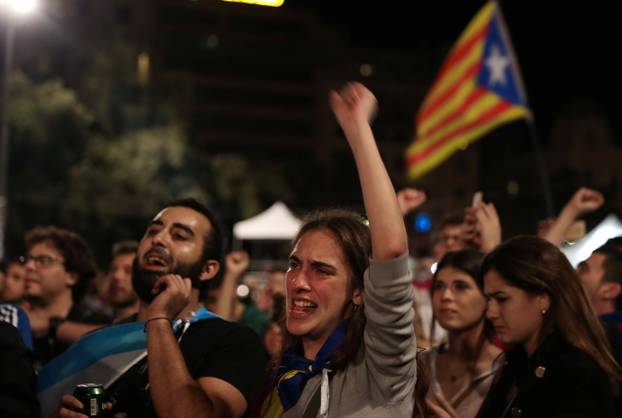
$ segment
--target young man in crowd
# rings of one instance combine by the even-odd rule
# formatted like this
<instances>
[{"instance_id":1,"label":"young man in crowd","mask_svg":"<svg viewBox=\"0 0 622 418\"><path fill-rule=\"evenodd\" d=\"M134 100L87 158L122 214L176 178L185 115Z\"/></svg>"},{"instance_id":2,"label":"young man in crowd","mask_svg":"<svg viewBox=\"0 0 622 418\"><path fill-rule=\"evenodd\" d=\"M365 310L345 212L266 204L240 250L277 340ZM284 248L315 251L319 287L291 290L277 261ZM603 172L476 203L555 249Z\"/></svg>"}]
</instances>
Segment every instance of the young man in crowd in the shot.
<instances>
[{"instance_id":1,"label":"young man in crowd","mask_svg":"<svg viewBox=\"0 0 622 418\"><path fill-rule=\"evenodd\" d=\"M138 247L138 243L134 241L122 241L113 245L112 252L112 259L109 272L109 280L107 294L107 300L114 309L114 314L113 323L130 319L138 312L139 300L132 286L132 268Z\"/></svg>"},{"instance_id":2,"label":"young man in crowd","mask_svg":"<svg viewBox=\"0 0 622 418\"><path fill-rule=\"evenodd\" d=\"M577 269L584 288L591 300L596 313L600 318L605 328L611 345L612 351L618 363L622 362L622 312L620 311L622 302L622 253L614 248L611 244L607 243L597 249L585 260L578 265Z\"/></svg>"},{"instance_id":3,"label":"young man in crowd","mask_svg":"<svg viewBox=\"0 0 622 418\"><path fill-rule=\"evenodd\" d=\"M10 260L6 263L6 267L4 270L4 277L0 286L0 301L8 303L21 304L23 301L25 290L25 269L18 260Z\"/></svg>"},{"instance_id":4,"label":"young man in crowd","mask_svg":"<svg viewBox=\"0 0 622 418\"><path fill-rule=\"evenodd\" d=\"M261 384L266 359L258 336L249 328L225 321L207 312L199 302L200 288L217 275L222 263L223 243L222 234L210 211L192 199L172 202L153 218L140 242L133 270L132 281L140 302L137 320L141 320L139 334L146 335L146 359L139 360L106 389L113 402L111 413L130 417L242 417L254 400L254 394ZM57 411L59 417L84 417L73 412L81 406L77 399L65 394ZM187 328L172 327L171 319L191 319ZM119 328L136 324L125 324L95 332L89 338Z\"/></svg>"},{"instance_id":5,"label":"young man in crowd","mask_svg":"<svg viewBox=\"0 0 622 418\"><path fill-rule=\"evenodd\" d=\"M612 353L618 363L622 365L622 253L619 249L619 238L614 238L594 251L589 257L578 265L577 269L584 288L591 301L595 312L599 317L605 329ZM622 412L622 396L618 395L616 399L616 409L618 413Z\"/></svg>"},{"instance_id":6,"label":"young man in crowd","mask_svg":"<svg viewBox=\"0 0 622 418\"><path fill-rule=\"evenodd\" d=\"M84 293L87 283L95 274L95 264L90 251L83 239L75 232L53 226L34 228L26 233L25 238L26 255L22 261L26 271L25 284L25 296L30 305L28 313L33 332L35 368L39 368L61 353L72 343L85 333L97 328L108 321L106 317L85 313L79 303Z\"/></svg>"}]
</instances>

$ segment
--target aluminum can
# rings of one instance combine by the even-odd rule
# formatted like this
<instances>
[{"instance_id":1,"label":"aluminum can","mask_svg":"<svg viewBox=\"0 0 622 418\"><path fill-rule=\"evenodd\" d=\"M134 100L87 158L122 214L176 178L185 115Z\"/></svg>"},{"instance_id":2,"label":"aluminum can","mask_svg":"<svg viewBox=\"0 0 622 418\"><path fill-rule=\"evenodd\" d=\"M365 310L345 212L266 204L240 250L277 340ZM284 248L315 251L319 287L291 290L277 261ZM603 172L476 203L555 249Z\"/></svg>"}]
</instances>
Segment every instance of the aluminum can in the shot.
<instances>
[{"instance_id":1,"label":"aluminum can","mask_svg":"<svg viewBox=\"0 0 622 418\"><path fill-rule=\"evenodd\" d=\"M105 391L103 385L95 383L85 383L76 385L73 396L77 398L84 405L84 409L80 411L90 418L99 418L104 416L104 412L103 408L105 399Z\"/></svg>"}]
</instances>

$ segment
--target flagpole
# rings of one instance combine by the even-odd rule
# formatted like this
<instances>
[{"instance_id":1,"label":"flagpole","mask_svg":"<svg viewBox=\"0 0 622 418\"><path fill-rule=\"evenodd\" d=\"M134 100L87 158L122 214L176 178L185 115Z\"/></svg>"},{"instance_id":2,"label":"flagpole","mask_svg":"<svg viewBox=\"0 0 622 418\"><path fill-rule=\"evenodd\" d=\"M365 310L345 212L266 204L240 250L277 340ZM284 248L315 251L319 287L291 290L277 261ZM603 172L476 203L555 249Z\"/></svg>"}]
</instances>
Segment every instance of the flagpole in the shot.
<instances>
[{"instance_id":1,"label":"flagpole","mask_svg":"<svg viewBox=\"0 0 622 418\"><path fill-rule=\"evenodd\" d=\"M527 123L536 161L538 168L540 183L543 195L547 217L555 217L553 196L549 177L546 166L541 144L534 120L533 112L529 108L529 114L527 118ZM500 23L500 28L501 36L505 38L509 49L508 51L512 58L510 61L517 81L519 91L523 96L526 104L528 102L527 93L524 85L516 56L499 2L500 1L494 0Z\"/></svg>"}]
</instances>

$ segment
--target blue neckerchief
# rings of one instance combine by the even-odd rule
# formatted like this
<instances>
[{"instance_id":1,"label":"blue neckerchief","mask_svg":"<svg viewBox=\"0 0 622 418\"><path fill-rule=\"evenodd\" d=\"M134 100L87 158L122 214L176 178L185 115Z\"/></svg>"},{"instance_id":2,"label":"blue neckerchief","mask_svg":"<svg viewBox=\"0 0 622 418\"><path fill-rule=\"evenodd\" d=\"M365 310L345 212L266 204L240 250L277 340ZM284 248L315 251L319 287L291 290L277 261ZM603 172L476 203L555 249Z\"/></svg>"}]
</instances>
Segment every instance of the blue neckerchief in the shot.
<instances>
[{"instance_id":1,"label":"blue neckerchief","mask_svg":"<svg viewBox=\"0 0 622 418\"><path fill-rule=\"evenodd\" d=\"M186 324L191 324L200 320L219 317L217 315L207 310L202 304L199 309L193 315L189 320L183 320L179 319L172 321L172 326L174 331L177 336L179 332L184 333L186 329Z\"/></svg>"},{"instance_id":2,"label":"blue neckerchief","mask_svg":"<svg viewBox=\"0 0 622 418\"><path fill-rule=\"evenodd\" d=\"M348 323L344 320L328 338L316 356L315 360L309 360L291 350L285 352L278 369L277 376L279 397L283 406L286 411L296 404L308 380L312 377L322 372L322 370L330 366L329 359L336 351L340 346L346 334Z\"/></svg>"}]
</instances>

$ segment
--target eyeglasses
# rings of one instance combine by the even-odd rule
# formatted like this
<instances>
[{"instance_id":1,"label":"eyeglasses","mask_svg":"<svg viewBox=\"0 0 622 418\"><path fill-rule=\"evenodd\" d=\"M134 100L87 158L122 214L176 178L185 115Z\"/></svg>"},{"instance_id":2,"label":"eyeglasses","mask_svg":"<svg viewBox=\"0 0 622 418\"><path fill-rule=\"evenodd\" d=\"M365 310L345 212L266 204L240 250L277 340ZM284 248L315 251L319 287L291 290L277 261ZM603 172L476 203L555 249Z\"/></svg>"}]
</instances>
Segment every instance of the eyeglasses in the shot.
<instances>
[{"instance_id":1,"label":"eyeglasses","mask_svg":"<svg viewBox=\"0 0 622 418\"><path fill-rule=\"evenodd\" d=\"M35 267L40 268L49 266L57 262L61 264L65 262L62 259L56 258L46 255L38 255L36 256L28 254L30 255L22 256L19 259L19 261L22 265L26 265L30 260L34 261Z\"/></svg>"}]
</instances>

